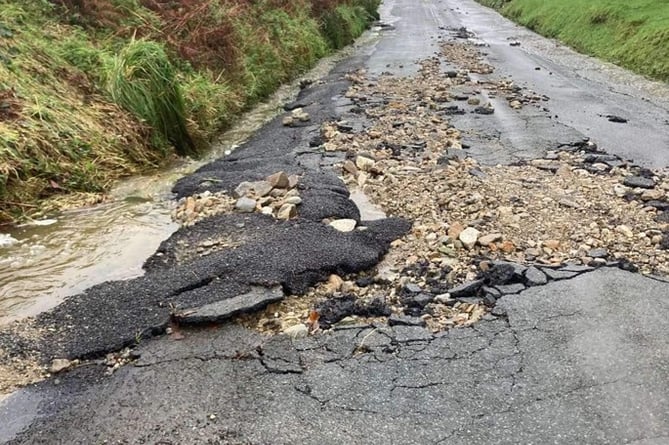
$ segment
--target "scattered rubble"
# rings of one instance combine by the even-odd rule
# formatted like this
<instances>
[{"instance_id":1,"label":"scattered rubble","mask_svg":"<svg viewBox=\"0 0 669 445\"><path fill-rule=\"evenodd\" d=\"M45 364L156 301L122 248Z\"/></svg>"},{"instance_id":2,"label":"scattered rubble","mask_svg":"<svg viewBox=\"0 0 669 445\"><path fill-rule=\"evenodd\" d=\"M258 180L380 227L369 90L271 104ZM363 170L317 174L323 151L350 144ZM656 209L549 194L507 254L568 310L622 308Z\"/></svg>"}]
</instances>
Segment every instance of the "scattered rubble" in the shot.
<instances>
[{"instance_id":1,"label":"scattered rubble","mask_svg":"<svg viewBox=\"0 0 669 445\"><path fill-rule=\"evenodd\" d=\"M213 215L235 211L246 213L257 212L285 220L295 218L298 213L298 207L302 202L297 186L300 178L296 175L289 175L281 171L269 176L263 180L252 182L245 181L239 184L233 191L233 198L224 192L212 193L208 191L192 196L180 199L172 213L173 219L184 226L191 226L200 220Z\"/></svg>"},{"instance_id":2,"label":"scattered rubble","mask_svg":"<svg viewBox=\"0 0 669 445\"><path fill-rule=\"evenodd\" d=\"M377 79L367 79L363 71L346 76L354 83L346 94L366 123L361 131L341 131L336 122L323 124L321 134L324 150L347 152L347 159L340 165L342 177L351 188L359 188L388 215L405 217L415 222L412 233L393 243L389 255L371 276L339 278L316 288L303 298L291 298L244 322L264 332L278 332L298 323L308 326L307 319L317 313L321 330L337 323L366 322L382 319L396 325L425 326L433 332L475 322L492 310L491 316L503 315L493 309L497 298L556 280L569 279L598 267L618 267L647 274L669 275L669 178L634 166L624 159L602 152L590 140L576 141L547 152L544 158L509 166L484 167L466 155L457 129L449 125L448 116L457 112L492 113L491 105L481 106L480 87L504 96L511 108L518 109L528 104L539 106L549 99L521 89L508 80L485 79L473 82L467 73L492 74L472 44L452 42L442 45L442 56L458 70L443 72L438 56L422 62L418 76L402 79L386 74ZM385 310L365 312L369 305Z\"/></svg>"},{"instance_id":3,"label":"scattered rubble","mask_svg":"<svg viewBox=\"0 0 669 445\"><path fill-rule=\"evenodd\" d=\"M207 217L222 213L228 213L232 211L234 207L235 201L224 192L214 193L207 191L202 193L180 199L175 209L172 210L172 219L183 226L192 226L198 221Z\"/></svg>"},{"instance_id":4,"label":"scattered rubble","mask_svg":"<svg viewBox=\"0 0 669 445\"><path fill-rule=\"evenodd\" d=\"M284 126L295 126L301 123L307 122L310 120L310 116L308 113L304 112L302 108L298 107L299 108L292 109L290 114L284 117L282 122Z\"/></svg>"}]
</instances>

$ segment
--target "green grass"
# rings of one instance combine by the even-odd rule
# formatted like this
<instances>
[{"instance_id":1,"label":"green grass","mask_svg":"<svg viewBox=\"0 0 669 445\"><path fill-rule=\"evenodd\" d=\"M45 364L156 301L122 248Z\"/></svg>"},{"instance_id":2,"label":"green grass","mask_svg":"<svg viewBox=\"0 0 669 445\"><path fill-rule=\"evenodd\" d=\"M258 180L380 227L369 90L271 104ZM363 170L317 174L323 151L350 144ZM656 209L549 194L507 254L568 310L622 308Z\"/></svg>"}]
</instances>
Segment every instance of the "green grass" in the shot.
<instances>
[{"instance_id":1,"label":"green grass","mask_svg":"<svg viewBox=\"0 0 669 445\"><path fill-rule=\"evenodd\" d=\"M353 42L355 38L361 34L369 23L375 16L368 11L364 6L358 5L342 4L324 14L321 20L321 25L322 31L332 48L337 49L341 48ZM365 2L369 9L370 2Z\"/></svg>"},{"instance_id":2,"label":"green grass","mask_svg":"<svg viewBox=\"0 0 669 445\"><path fill-rule=\"evenodd\" d=\"M536 0L479 0L480 3L496 8L513 20L544 35L558 39L580 51L606 60L656 79L669 82L669 2L662 0L562 0L558 1Z\"/></svg>"},{"instance_id":3,"label":"green grass","mask_svg":"<svg viewBox=\"0 0 669 445\"><path fill-rule=\"evenodd\" d=\"M269 95L282 83L309 69L318 59L358 37L375 17L378 0L178 0L159 2L147 0L0 0L0 222L11 220L35 208L41 199L57 194L76 192L104 192L117 178L153 169L172 157L172 151L185 156L204 151L215 135L232 123L241 112Z\"/></svg>"},{"instance_id":4,"label":"green grass","mask_svg":"<svg viewBox=\"0 0 669 445\"><path fill-rule=\"evenodd\" d=\"M98 65L97 51L83 31L75 27L64 28L52 19L53 7L44 2L12 2L1 0L0 5L0 28L4 30L0 39L0 111L0 135L0 220L9 219L31 206L35 200L52 194L73 191L99 192L107 188L115 175L109 172L133 173L158 164L161 156L146 150L149 144L148 129L116 105L105 100L85 70ZM74 59L86 69L80 69L73 65Z\"/></svg>"},{"instance_id":5,"label":"green grass","mask_svg":"<svg viewBox=\"0 0 669 445\"><path fill-rule=\"evenodd\" d=\"M105 67L105 88L113 102L125 108L150 126L154 131L154 135L157 139L153 145L159 147L168 142L172 144L179 155L195 155L195 147L187 129L184 101L175 70L161 45L155 42L132 39L117 55L113 56Z\"/></svg>"}]
</instances>

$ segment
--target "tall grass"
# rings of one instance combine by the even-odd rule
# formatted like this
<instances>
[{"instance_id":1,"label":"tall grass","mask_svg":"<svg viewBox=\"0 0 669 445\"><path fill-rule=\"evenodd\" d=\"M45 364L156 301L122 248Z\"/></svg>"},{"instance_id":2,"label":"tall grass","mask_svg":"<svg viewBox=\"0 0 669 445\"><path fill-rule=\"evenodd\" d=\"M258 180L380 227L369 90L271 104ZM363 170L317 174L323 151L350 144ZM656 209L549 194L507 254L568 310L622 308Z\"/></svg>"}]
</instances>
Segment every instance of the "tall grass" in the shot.
<instances>
[{"instance_id":1,"label":"tall grass","mask_svg":"<svg viewBox=\"0 0 669 445\"><path fill-rule=\"evenodd\" d=\"M325 12L321 19L321 25L322 31L333 49L339 49L349 44L365 30L367 26L374 16L362 5L356 5L342 4L331 10ZM365 4L369 7L370 3L368 0Z\"/></svg>"},{"instance_id":2,"label":"tall grass","mask_svg":"<svg viewBox=\"0 0 669 445\"><path fill-rule=\"evenodd\" d=\"M55 10L45 1L23 2L0 0L0 24L3 31L0 41L0 101L9 105L9 112L0 112L0 221L10 219L33 208L35 200L57 193L78 191L97 192L105 190L114 178L122 174L134 173L157 165L162 157L145 149L149 144L147 128L117 106L103 99L89 74L99 71L96 49L80 29L62 26L53 20ZM81 70L72 63L81 64Z\"/></svg>"},{"instance_id":3,"label":"tall grass","mask_svg":"<svg viewBox=\"0 0 669 445\"><path fill-rule=\"evenodd\" d=\"M503 14L524 25L544 35L558 39L582 52L596 56L657 79L669 82L669 2L662 0L564 0L556 1L534 0L479 0L480 3L499 9Z\"/></svg>"},{"instance_id":4,"label":"tall grass","mask_svg":"<svg viewBox=\"0 0 669 445\"><path fill-rule=\"evenodd\" d=\"M36 202L53 194L105 191L116 178L155 168L171 155L172 148L180 154L193 154L206 147L208 142L243 110L271 93L279 84L309 69L319 57L354 40L374 18L379 0L173 0L0 0L0 223L35 208Z\"/></svg>"},{"instance_id":5,"label":"tall grass","mask_svg":"<svg viewBox=\"0 0 669 445\"><path fill-rule=\"evenodd\" d=\"M167 141L174 146L178 154L185 155L195 154L195 147L186 127L186 118L183 98L175 70L161 45L155 42L132 39L109 63L105 73L106 89L113 101L135 114L153 129L158 139L154 145L158 147L165 145L161 142Z\"/></svg>"}]
</instances>

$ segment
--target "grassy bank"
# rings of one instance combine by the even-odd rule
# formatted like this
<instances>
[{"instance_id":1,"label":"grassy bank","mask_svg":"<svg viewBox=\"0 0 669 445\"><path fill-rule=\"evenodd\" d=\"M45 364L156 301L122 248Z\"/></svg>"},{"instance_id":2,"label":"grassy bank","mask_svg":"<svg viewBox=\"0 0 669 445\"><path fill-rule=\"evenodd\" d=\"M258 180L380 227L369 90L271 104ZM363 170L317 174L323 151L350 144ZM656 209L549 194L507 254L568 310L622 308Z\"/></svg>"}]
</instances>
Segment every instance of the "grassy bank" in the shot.
<instances>
[{"instance_id":1,"label":"grassy bank","mask_svg":"<svg viewBox=\"0 0 669 445\"><path fill-rule=\"evenodd\" d=\"M562 0L558 1L536 0L477 0L482 4L495 8L508 17L519 23L544 35L559 39L579 51L604 59L653 78L669 82L669 2L658 0Z\"/></svg>"},{"instance_id":2,"label":"grassy bank","mask_svg":"<svg viewBox=\"0 0 669 445\"><path fill-rule=\"evenodd\" d=\"M7 221L35 210L41 199L58 194L105 191L115 179L155 168L175 155L194 155L203 150L214 135L230 124L241 111L270 94L282 83L311 67L319 58L353 41L375 17L379 0L177 0L169 2L149 0L0 0L0 221Z\"/></svg>"}]
</instances>

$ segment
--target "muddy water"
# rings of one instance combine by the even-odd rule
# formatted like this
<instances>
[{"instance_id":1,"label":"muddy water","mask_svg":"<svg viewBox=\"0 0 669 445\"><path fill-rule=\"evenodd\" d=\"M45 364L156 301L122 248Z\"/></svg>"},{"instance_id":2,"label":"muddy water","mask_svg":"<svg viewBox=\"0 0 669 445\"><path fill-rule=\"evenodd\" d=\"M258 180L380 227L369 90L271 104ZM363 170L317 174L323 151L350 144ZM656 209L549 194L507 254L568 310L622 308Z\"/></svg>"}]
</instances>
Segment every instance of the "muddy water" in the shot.
<instances>
[{"instance_id":1,"label":"muddy water","mask_svg":"<svg viewBox=\"0 0 669 445\"><path fill-rule=\"evenodd\" d=\"M40 313L57 305L67 296L79 293L91 286L105 281L131 278L142 275L142 264L156 249L161 241L169 237L177 228L170 216L172 205L170 190L176 179L189 173L211 160L227 154L249 137L261 126L280 112L283 104L294 99L299 90L298 81L280 88L270 99L243 116L235 127L223 134L204 159L196 161L185 161L150 176L132 178L119 184L112 193L114 199L111 203L52 216L54 223L47 225L29 225L1 231L20 241L11 247L0 247L0 325ZM322 61L302 78L319 79L329 72L336 62L348 56L360 46L373 42L378 36L378 29L364 35L356 45Z\"/></svg>"}]
</instances>

